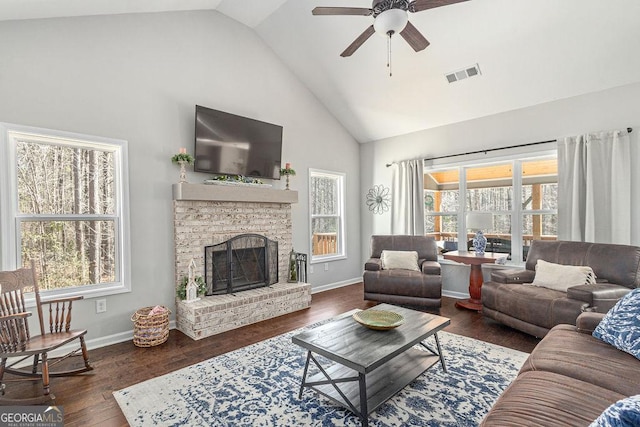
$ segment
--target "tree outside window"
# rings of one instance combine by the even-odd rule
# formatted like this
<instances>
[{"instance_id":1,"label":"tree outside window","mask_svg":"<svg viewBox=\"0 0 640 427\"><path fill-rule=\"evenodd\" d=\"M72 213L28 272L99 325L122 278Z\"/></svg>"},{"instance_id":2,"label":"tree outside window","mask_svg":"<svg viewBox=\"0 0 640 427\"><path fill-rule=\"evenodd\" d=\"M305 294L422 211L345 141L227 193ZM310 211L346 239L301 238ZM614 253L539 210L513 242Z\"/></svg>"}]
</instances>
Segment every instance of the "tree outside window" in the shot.
<instances>
[{"instance_id":1,"label":"tree outside window","mask_svg":"<svg viewBox=\"0 0 640 427\"><path fill-rule=\"evenodd\" d=\"M65 291L81 292L87 288L97 291L109 288L123 288L124 269L128 262L124 260L126 202L123 197L124 174L123 167L126 142L66 134L57 131L13 129L13 125L7 125L5 136L7 141L6 172L11 185L4 189L1 200L11 207L13 220L6 222L9 216L3 215L3 230L9 230L10 239L3 239L3 254L14 253L9 257L3 256L3 261L14 257L16 266L29 264L31 258L37 261L40 285L43 290L52 292Z\"/></svg>"}]
</instances>

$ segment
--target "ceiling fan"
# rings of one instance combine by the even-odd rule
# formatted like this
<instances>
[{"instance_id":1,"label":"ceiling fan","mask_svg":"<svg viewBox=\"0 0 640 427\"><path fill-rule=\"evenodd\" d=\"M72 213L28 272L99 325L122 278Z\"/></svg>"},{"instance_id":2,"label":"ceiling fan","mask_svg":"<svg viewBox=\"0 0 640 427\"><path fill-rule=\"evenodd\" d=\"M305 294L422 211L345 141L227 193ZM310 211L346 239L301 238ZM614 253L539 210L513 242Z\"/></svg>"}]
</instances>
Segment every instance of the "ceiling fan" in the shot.
<instances>
[{"instance_id":1,"label":"ceiling fan","mask_svg":"<svg viewBox=\"0 0 640 427\"><path fill-rule=\"evenodd\" d=\"M398 32L416 52L425 49L430 43L408 20L408 12L412 13L466 1L467 0L373 0L371 8L353 7L317 7L312 10L312 15L350 15L373 16L375 21L341 53L342 58L350 56L372 35L377 32L389 38Z\"/></svg>"}]
</instances>

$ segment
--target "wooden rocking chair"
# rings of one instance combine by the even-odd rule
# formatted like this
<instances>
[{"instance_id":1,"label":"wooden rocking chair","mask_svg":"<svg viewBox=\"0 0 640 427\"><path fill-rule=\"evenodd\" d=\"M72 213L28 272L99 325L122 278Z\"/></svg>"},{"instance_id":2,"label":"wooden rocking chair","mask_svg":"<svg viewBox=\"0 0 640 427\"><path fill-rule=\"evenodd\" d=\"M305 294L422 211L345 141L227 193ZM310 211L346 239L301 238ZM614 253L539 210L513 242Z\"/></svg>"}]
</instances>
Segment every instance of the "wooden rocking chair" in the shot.
<instances>
[{"instance_id":1,"label":"wooden rocking chair","mask_svg":"<svg viewBox=\"0 0 640 427\"><path fill-rule=\"evenodd\" d=\"M94 369L89 363L84 337L87 330L70 330L72 302L83 298L82 296L41 301L34 264L32 261L31 268L23 268L13 271L0 271L0 405L31 404L41 404L55 400L54 394L50 392L49 377L75 375ZM43 394L36 397L18 399L14 398L5 398L6 383L21 380L41 380L43 384ZM31 337L27 320L31 313L25 310L24 293L34 291L41 335ZM72 356L77 356L80 352L84 360L84 367L63 371L49 370L55 365ZM63 356L49 362L48 353L77 339L79 340L79 346ZM49 319L49 332L45 334L45 325L42 305L48 305ZM33 362L30 367L22 368L15 367L33 356ZM24 378L4 380L5 374L11 374Z\"/></svg>"}]
</instances>

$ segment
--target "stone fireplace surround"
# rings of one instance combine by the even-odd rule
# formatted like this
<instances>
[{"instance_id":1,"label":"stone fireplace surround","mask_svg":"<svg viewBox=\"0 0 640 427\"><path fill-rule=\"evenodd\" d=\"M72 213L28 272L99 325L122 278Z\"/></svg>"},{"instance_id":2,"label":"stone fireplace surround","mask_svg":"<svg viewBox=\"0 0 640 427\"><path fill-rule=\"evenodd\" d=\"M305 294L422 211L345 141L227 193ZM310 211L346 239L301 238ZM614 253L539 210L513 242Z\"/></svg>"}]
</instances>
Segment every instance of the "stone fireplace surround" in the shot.
<instances>
[{"instance_id":1,"label":"stone fireplace surround","mask_svg":"<svg viewBox=\"0 0 640 427\"><path fill-rule=\"evenodd\" d=\"M192 303L176 302L176 323L179 330L194 339L199 339L309 307L311 300L310 284L303 283L286 283L289 253L292 247L291 218L291 203L297 203L298 192L290 190L277 190L269 188L180 183L173 185L173 196L176 287L182 278L187 275L189 262L193 257L199 270L196 274L204 276L204 246L220 243L238 234L251 233L262 234L270 239L278 241L279 283L270 286L232 294L211 296Z\"/></svg>"}]
</instances>

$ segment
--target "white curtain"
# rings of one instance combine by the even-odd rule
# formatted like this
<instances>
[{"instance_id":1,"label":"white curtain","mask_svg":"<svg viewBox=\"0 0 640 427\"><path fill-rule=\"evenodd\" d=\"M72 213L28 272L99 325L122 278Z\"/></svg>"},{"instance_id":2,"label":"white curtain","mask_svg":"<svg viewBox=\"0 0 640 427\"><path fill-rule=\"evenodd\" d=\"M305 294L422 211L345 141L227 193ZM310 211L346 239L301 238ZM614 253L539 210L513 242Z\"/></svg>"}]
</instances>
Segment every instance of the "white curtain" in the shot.
<instances>
[{"instance_id":1,"label":"white curtain","mask_svg":"<svg viewBox=\"0 0 640 427\"><path fill-rule=\"evenodd\" d=\"M625 131L603 132L566 138L558 143L558 239L563 240L582 241L604 243L631 244L631 159L629 134Z\"/></svg>"},{"instance_id":2,"label":"white curtain","mask_svg":"<svg viewBox=\"0 0 640 427\"><path fill-rule=\"evenodd\" d=\"M410 160L394 164L392 180L391 232L395 235L424 235L424 181L423 160Z\"/></svg>"}]
</instances>

